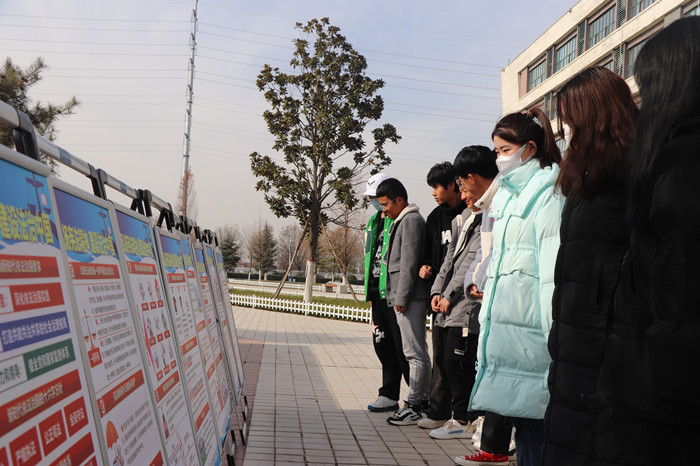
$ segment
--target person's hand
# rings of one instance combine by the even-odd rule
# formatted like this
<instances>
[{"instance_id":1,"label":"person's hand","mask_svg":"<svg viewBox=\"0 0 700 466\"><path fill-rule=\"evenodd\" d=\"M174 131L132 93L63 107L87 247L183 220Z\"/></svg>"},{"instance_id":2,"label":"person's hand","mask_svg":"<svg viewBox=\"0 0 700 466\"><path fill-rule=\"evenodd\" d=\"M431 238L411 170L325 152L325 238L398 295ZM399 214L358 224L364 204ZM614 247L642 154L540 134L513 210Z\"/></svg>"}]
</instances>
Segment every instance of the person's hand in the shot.
<instances>
[{"instance_id":1,"label":"person's hand","mask_svg":"<svg viewBox=\"0 0 700 466\"><path fill-rule=\"evenodd\" d=\"M402 313L406 311L407 309L407 307L405 306L395 305L395 310L398 312Z\"/></svg>"},{"instance_id":2,"label":"person's hand","mask_svg":"<svg viewBox=\"0 0 700 466\"><path fill-rule=\"evenodd\" d=\"M445 298L442 298L439 302L438 307L438 311L444 314L449 314L450 310L451 303Z\"/></svg>"},{"instance_id":3,"label":"person's hand","mask_svg":"<svg viewBox=\"0 0 700 466\"><path fill-rule=\"evenodd\" d=\"M432 275L432 267L427 265L424 265L420 268L419 273L419 277L423 279L427 279L431 277Z\"/></svg>"},{"instance_id":4,"label":"person's hand","mask_svg":"<svg viewBox=\"0 0 700 466\"><path fill-rule=\"evenodd\" d=\"M472 298L477 299L482 299L483 297L483 292L479 292L477 286L473 284L468 287L468 293Z\"/></svg>"},{"instance_id":5,"label":"person's hand","mask_svg":"<svg viewBox=\"0 0 700 466\"><path fill-rule=\"evenodd\" d=\"M433 312L440 312L439 309L439 302L440 298L439 295L434 295L431 300L431 308Z\"/></svg>"}]
</instances>

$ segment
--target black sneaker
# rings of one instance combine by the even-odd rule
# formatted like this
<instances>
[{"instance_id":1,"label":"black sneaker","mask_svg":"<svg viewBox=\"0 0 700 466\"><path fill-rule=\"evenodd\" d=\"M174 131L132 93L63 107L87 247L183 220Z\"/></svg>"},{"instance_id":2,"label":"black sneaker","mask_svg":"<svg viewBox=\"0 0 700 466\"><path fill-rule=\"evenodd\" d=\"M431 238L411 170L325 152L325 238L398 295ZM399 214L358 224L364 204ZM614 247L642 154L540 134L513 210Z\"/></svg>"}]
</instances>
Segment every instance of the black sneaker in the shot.
<instances>
[{"instance_id":1,"label":"black sneaker","mask_svg":"<svg viewBox=\"0 0 700 466\"><path fill-rule=\"evenodd\" d=\"M387 418L387 422L393 425L402 426L409 425L413 425L417 424L420 419L422 419L422 415L420 413L420 407L412 405L406 402L403 408L399 409L391 416Z\"/></svg>"}]
</instances>

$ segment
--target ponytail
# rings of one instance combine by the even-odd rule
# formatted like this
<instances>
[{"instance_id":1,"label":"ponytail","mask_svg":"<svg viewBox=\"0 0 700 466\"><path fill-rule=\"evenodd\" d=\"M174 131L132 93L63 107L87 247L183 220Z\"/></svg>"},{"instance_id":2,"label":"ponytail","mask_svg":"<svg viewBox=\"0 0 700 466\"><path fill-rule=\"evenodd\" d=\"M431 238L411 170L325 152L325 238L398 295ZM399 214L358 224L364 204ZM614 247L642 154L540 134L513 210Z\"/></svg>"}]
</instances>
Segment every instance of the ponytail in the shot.
<instances>
[{"instance_id":1,"label":"ponytail","mask_svg":"<svg viewBox=\"0 0 700 466\"><path fill-rule=\"evenodd\" d=\"M554 134L549 119L541 109L537 108L530 111L512 113L505 116L500 119L493 131L491 137L497 136L509 142L517 144L524 144L532 140L536 146L536 152L533 157L539 160L541 168L549 167L556 163L558 165L561 161L561 155L559 149L556 144Z\"/></svg>"}]
</instances>

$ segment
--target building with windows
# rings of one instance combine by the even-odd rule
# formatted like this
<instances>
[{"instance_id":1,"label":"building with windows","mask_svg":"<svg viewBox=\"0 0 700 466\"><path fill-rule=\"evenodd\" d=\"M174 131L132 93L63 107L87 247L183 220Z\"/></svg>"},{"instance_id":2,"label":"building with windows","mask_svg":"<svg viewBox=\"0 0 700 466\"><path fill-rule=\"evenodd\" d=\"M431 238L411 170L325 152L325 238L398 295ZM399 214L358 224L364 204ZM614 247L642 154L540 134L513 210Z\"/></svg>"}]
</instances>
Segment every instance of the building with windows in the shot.
<instances>
[{"instance_id":1,"label":"building with windows","mask_svg":"<svg viewBox=\"0 0 700 466\"><path fill-rule=\"evenodd\" d=\"M684 16L700 15L700 0L580 0L570 10L502 70L502 91L503 113L538 107L542 108L552 121L553 127L557 132L556 111L556 91L575 74L588 66L599 65L607 67L625 78L634 96L638 99L638 89L633 76L634 62L639 51L647 39L671 22ZM563 150L563 139L557 142Z\"/></svg>"}]
</instances>

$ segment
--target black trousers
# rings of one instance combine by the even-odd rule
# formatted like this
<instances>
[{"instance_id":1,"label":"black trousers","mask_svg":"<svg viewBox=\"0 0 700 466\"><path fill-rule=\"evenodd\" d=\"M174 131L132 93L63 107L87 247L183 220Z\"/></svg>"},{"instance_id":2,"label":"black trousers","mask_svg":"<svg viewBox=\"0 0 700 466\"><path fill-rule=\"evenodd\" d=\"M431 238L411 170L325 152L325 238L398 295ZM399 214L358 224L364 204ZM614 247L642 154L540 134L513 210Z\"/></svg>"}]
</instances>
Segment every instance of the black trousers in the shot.
<instances>
[{"instance_id":1,"label":"black trousers","mask_svg":"<svg viewBox=\"0 0 700 466\"><path fill-rule=\"evenodd\" d=\"M432 419L448 419L451 413L455 419L462 421L473 421L476 417L476 413L468 413L467 409L476 374L475 365L478 342L478 335L470 334L464 338L462 327L440 327L434 326L432 339L433 347L434 365L437 369L439 380L433 387L431 391L430 410L428 416Z\"/></svg>"},{"instance_id":2,"label":"black trousers","mask_svg":"<svg viewBox=\"0 0 700 466\"><path fill-rule=\"evenodd\" d=\"M409 366L403 353L401 336L394 310L388 306L386 300L381 298L377 290L369 289L368 298L371 302L373 329L373 346L382 366L382 385L379 389L378 394L393 400L399 400L402 375L408 386L409 380Z\"/></svg>"},{"instance_id":3,"label":"black trousers","mask_svg":"<svg viewBox=\"0 0 700 466\"><path fill-rule=\"evenodd\" d=\"M508 455L511 436L513 425L510 418L491 412L483 412L485 417L482 429L481 446L481 450L493 454Z\"/></svg>"}]
</instances>

